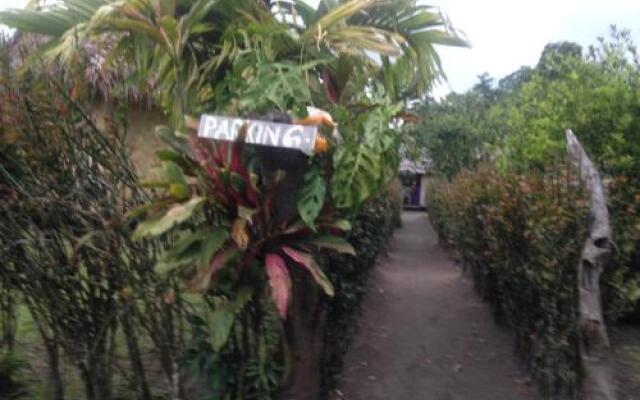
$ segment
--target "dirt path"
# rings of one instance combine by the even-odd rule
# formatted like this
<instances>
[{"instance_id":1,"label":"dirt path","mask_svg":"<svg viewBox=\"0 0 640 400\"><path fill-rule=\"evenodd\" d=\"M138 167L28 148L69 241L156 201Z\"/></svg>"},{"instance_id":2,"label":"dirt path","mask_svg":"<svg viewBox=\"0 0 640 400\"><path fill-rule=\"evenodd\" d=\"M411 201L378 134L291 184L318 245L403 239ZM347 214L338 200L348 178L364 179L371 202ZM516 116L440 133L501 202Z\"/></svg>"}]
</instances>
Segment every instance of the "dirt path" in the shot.
<instances>
[{"instance_id":1,"label":"dirt path","mask_svg":"<svg viewBox=\"0 0 640 400\"><path fill-rule=\"evenodd\" d=\"M510 335L495 326L489 309L478 297L469 281L462 277L460 271L438 244L437 236L424 213L412 212L403 214L404 227L396 231L388 259L381 264L373 275L369 291L364 301L360 327L347 355L338 390L331 396L335 399L358 400L515 400L534 399L531 389L515 364Z\"/></svg>"}]
</instances>

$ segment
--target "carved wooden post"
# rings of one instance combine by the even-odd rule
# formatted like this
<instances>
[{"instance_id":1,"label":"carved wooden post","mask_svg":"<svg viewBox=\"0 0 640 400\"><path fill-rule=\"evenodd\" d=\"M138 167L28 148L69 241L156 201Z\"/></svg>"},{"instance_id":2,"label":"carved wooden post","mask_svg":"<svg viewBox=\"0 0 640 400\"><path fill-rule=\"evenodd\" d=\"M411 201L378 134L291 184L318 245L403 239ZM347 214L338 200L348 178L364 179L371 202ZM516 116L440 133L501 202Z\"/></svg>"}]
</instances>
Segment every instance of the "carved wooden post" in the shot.
<instances>
[{"instance_id":1,"label":"carved wooden post","mask_svg":"<svg viewBox=\"0 0 640 400\"><path fill-rule=\"evenodd\" d=\"M580 339L580 355L584 373L583 400L611 400L617 398L612 382L612 376L610 364L610 346L602 310L600 284L600 277L603 271L604 260L610 251L610 244L611 232L604 188L598 171L571 130L566 130L566 137L569 156L588 192L590 205L589 213L588 236L583 248L578 268L578 322L577 326Z\"/></svg>"}]
</instances>

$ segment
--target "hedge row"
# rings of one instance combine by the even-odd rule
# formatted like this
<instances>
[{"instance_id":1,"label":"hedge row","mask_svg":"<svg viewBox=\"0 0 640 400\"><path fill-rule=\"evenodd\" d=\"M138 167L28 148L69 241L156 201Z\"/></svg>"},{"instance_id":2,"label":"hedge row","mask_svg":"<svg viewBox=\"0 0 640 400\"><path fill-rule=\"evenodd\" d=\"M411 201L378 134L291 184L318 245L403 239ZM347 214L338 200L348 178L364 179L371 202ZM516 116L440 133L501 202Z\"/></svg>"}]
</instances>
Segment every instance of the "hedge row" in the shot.
<instances>
[{"instance_id":1,"label":"hedge row","mask_svg":"<svg viewBox=\"0 0 640 400\"><path fill-rule=\"evenodd\" d=\"M578 181L566 171L544 175L501 174L490 168L482 167L477 170L459 173L451 182L435 180L428 189L428 212L442 240L446 240L454 249L485 300L490 303L498 320L511 327L514 332L517 352L545 393L575 394L580 378L575 320L577 294L576 273L580 252L586 232L587 203Z\"/></svg>"},{"instance_id":2,"label":"hedge row","mask_svg":"<svg viewBox=\"0 0 640 400\"><path fill-rule=\"evenodd\" d=\"M325 397L330 389L335 386L337 374L342 370L344 356L358 325L354 321L357 317L359 307L366 292L368 279L379 255L385 251L389 239L398 221L400 210L400 201L394 192L390 191L384 195L376 198L366 204L353 220L353 228L348 235L348 240L355 248L357 256L334 254L327 258L326 272L336 288L336 295L326 303L327 311L327 320L324 336L324 347L322 363L322 377L321 398Z\"/></svg>"}]
</instances>

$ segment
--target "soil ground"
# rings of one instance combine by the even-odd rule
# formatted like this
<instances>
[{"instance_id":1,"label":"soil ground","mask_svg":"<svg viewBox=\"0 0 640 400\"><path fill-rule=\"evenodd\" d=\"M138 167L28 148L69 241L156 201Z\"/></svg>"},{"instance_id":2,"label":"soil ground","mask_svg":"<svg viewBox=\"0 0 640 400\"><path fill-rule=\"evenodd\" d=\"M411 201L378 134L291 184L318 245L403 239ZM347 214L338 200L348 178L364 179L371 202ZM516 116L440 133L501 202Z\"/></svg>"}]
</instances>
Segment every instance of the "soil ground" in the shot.
<instances>
[{"instance_id":1,"label":"soil ground","mask_svg":"<svg viewBox=\"0 0 640 400\"><path fill-rule=\"evenodd\" d=\"M509 334L495 325L489 307L481 301L470 283L446 252L439 246L437 235L429 223L425 212L404 212L403 227L396 232L388 256L372 275L370 288L364 300L359 329L346 356L344 369L337 389L331 395L331 399L362 400L524 400L537 398L530 382L517 366Z\"/></svg>"},{"instance_id":2,"label":"soil ground","mask_svg":"<svg viewBox=\"0 0 640 400\"><path fill-rule=\"evenodd\" d=\"M640 399L640 326L623 325L612 327L609 331L611 343L613 344L614 371L617 387L618 400L635 400Z\"/></svg>"}]
</instances>

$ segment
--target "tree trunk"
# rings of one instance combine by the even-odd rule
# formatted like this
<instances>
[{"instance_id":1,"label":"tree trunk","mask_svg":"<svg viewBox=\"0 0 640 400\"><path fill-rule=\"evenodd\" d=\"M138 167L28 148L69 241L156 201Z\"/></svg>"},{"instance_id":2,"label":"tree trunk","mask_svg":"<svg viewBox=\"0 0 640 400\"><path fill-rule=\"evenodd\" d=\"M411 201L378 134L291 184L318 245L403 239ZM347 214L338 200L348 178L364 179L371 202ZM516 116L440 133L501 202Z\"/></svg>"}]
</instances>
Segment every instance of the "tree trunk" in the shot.
<instances>
[{"instance_id":1,"label":"tree trunk","mask_svg":"<svg viewBox=\"0 0 640 400\"><path fill-rule=\"evenodd\" d=\"M583 389L583 400L611 400L616 398L612 376L610 354L610 346L602 311L600 281L605 259L610 251L611 232L604 188L598 171L571 130L567 130L566 134L569 156L588 192L590 205L589 213L588 236L585 242L578 267L578 333L580 340L580 355L584 376Z\"/></svg>"},{"instance_id":2,"label":"tree trunk","mask_svg":"<svg viewBox=\"0 0 640 400\"><path fill-rule=\"evenodd\" d=\"M65 398L64 387L60 370L60 358L58 345L55 343L46 343L45 347L47 350L49 365L49 374L50 398L54 400L64 400Z\"/></svg>"},{"instance_id":3,"label":"tree trunk","mask_svg":"<svg viewBox=\"0 0 640 400\"><path fill-rule=\"evenodd\" d=\"M168 305L164 305L159 309L151 305L148 313L149 317L146 328L159 352L160 360L162 367L167 379L170 400L178 400L183 397L184 389L179 367L177 363L178 353L177 348L182 348L183 341L176 335L176 324L179 324L183 316L179 314L179 308L175 308L175 316L174 313L174 308ZM178 331L177 335L181 334L182 327L178 327Z\"/></svg>"},{"instance_id":4,"label":"tree trunk","mask_svg":"<svg viewBox=\"0 0 640 400\"><path fill-rule=\"evenodd\" d=\"M46 323L41 320L36 311L36 306L26 298L28 308L44 345L47 355L49 380L48 381L48 394L47 398L53 400L65 400L65 395L63 381L60 371L60 347L57 333L53 332L49 335L46 327Z\"/></svg>"},{"instance_id":5,"label":"tree trunk","mask_svg":"<svg viewBox=\"0 0 640 400\"><path fill-rule=\"evenodd\" d=\"M292 358L290 374L285 388L277 398L281 400L313 400L317 398L321 378L320 371L320 365L323 342L325 314L321 307L321 294L317 285L310 277L307 272L299 268L290 268L292 283L292 290L291 311L285 323L286 338ZM276 208L275 216L277 221L282 221L290 219L297 214L296 198L295 194L304 175L304 168L299 164L292 168L288 168L286 177L280 182L275 200ZM288 155L288 158L280 158L295 164L300 161L294 158L298 155ZM275 168L271 166L267 170L272 173Z\"/></svg>"},{"instance_id":6,"label":"tree trunk","mask_svg":"<svg viewBox=\"0 0 640 400\"><path fill-rule=\"evenodd\" d=\"M3 277L3 281L0 285L0 324L2 327L0 342L0 347L4 348L10 352L13 351L15 342L15 335L17 327L16 305L15 300L15 294L10 287L8 282Z\"/></svg>"},{"instance_id":7,"label":"tree trunk","mask_svg":"<svg viewBox=\"0 0 640 400\"><path fill-rule=\"evenodd\" d=\"M110 337L99 337L95 339L95 345L83 359L76 361L76 364L85 387L86 398L90 400L111 400L111 359L112 361L111 353L114 348L109 342Z\"/></svg>"},{"instance_id":8,"label":"tree trunk","mask_svg":"<svg viewBox=\"0 0 640 400\"><path fill-rule=\"evenodd\" d=\"M138 400L151 400L151 395L148 383L146 378L145 371L141 356L139 344L137 338L137 333L133 325L132 320L133 307L128 301L124 312L121 317L121 321L127 344L132 373Z\"/></svg>"},{"instance_id":9,"label":"tree trunk","mask_svg":"<svg viewBox=\"0 0 640 400\"><path fill-rule=\"evenodd\" d=\"M316 400L321 381L320 366L323 344L324 324L326 317L324 310L320 306L320 299L321 293L317 285L302 270L292 269L292 275L293 287L292 306L290 314L285 324L286 335L292 356L291 371L286 387L277 397L280 400Z\"/></svg>"},{"instance_id":10,"label":"tree trunk","mask_svg":"<svg viewBox=\"0 0 640 400\"><path fill-rule=\"evenodd\" d=\"M276 397L281 400L316 400L320 385L320 365L323 341L325 314L321 307L321 293L317 285L311 278L307 272L300 268L290 268L292 283L291 311L285 325L287 351L292 358L285 388ZM261 175L269 184L275 182L279 169L287 174L278 183L274 200L274 220L278 223L292 220L298 213L296 195L303 181L307 168L308 156L296 150L273 148L264 148L257 145L256 152L261 164ZM291 123L291 119L288 115L277 112L271 112L256 118L281 123Z\"/></svg>"}]
</instances>

